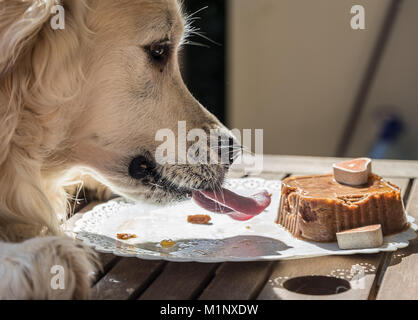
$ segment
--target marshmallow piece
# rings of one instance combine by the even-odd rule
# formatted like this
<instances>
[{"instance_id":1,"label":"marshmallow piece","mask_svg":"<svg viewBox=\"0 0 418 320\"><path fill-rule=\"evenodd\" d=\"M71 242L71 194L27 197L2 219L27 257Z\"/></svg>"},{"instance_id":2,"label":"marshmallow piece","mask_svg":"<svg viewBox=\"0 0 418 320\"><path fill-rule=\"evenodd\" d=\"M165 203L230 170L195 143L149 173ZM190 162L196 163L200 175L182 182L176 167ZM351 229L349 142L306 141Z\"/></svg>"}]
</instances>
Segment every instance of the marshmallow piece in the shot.
<instances>
[{"instance_id":1,"label":"marshmallow piece","mask_svg":"<svg viewBox=\"0 0 418 320\"><path fill-rule=\"evenodd\" d=\"M374 248L379 247L383 245L383 236L381 226L380 224L376 225L372 225L344 231L336 233L339 249L357 249Z\"/></svg>"},{"instance_id":2,"label":"marshmallow piece","mask_svg":"<svg viewBox=\"0 0 418 320\"><path fill-rule=\"evenodd\" d=\"M334 174L334 178L337 182L348 185L355 186L366 184L371 173L371 159L367 158L359 158L352 160L346 161L339 163L333 165Z\"/></svg>"}]
</instances>

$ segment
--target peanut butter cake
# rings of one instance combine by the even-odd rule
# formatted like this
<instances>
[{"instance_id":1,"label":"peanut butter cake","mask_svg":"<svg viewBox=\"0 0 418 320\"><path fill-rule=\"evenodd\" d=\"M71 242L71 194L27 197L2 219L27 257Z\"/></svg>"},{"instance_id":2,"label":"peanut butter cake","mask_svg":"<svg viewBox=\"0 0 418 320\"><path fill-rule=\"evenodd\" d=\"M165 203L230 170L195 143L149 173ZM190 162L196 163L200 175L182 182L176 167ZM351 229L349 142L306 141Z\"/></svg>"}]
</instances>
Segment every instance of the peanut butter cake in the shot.
<instances>
[{"instance_id":1,"label":"peanut butter cake","mask_svg":"<svg viewBox=\"0 0 418 320\"><path fill-rule=\"evenodd\" d=\"M359 186L349 186L335 182L333 174L312 176L292 177L283 180L282 187L282 194L277 222L290 231L293 235L297 237L320 242L330 242L336 240L336 233L346 230L370 225L381 224L384 235L400 232L406 227L407 222L399 187L388 182L376 175L370 174L367 184Z\"/></svg>"}]
</instances>

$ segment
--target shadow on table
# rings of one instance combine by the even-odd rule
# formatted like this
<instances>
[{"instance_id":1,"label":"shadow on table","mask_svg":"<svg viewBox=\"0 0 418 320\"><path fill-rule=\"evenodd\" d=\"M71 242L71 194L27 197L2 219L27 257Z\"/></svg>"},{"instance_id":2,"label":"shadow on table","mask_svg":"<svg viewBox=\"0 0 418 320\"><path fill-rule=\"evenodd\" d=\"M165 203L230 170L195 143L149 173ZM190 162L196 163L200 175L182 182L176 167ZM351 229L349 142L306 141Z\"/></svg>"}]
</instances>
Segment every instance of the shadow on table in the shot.
<instances>
[{"instance_id":1,"label":"shadow on table","mask_svg":"<svg viewBox=\"0 0 418 320\"><path fill-rule=\"evenodd\" d=\"M416 254L418 253L418 237L417 237L414 239L409 241L409 246L401 250L396 251L392 253L391 259L389 265L389 266L393 266L398 264L401 263L404 258L406 258L411 255ZM416 235L418 236L418 232Z\"/></svg>"}]
</instances>

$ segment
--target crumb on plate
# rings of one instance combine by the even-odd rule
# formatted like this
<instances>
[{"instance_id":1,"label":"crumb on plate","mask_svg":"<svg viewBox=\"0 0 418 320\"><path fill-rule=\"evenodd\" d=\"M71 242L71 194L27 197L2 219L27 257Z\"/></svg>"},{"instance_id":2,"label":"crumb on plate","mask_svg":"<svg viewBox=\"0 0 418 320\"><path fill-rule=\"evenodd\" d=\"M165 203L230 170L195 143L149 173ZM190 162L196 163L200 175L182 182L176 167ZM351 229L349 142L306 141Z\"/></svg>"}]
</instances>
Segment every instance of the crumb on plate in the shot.
<instances>
[{"instance_id":1,"label":"crumb on plate","mask_svg":"<svg viewBox=\"0 0 418 320\"><path fill-rule=\"evenodd\" d=\"M116 235L119 240L128 240L133 238L137 238L137 235L133 234L124 233L120 233Z\"/></svg>"},{"instance_id":2,"label":"crumb on plate","mask_svg":"<svg viewBox=\"0 0 418 320\"><path fill-rule=\"evenodd\" d=\"M197 224L207 224L210 222L211 218L209 215L190 215L187 217L187 221L188 223Z\"/></svg>"},{"instance_id":3,"label":"crumb on plate","mask_svg":"<svg viewBox=\"0 0 418 320\"><path fill-rule=\"evenodd\" d=\"M162 240L160 243L161 247L165 248L169 248L174 246L176 243L175 241L171 240Z\"/></svg>"}]
</instances>

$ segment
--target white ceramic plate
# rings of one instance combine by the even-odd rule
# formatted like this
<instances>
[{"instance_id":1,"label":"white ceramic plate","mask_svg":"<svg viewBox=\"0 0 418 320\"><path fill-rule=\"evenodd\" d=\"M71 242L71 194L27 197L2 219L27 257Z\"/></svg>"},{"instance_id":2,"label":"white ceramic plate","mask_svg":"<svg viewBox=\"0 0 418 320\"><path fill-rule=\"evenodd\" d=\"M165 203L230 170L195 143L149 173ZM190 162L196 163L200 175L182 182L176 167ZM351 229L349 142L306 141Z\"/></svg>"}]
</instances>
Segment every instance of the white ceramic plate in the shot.
<instances>
[{"instance_id":1,"label":"white ceramic plate","mask_svg":"<svg viewBox=\"0 0 418 320\"><path fill-rule=\"evenodd\" d=\"M186 261L207 262L274 260L301 258L330 255L348 255L360 253L376 253L382 251L393 251L408 246L409 240L415 239L417 227L412 217L408 216L411 227L402 233L384 238L384 245L378 248L354 250L340 250L336 243L316 243L296 239L280 226L274 223L277 215L280 197L281 182L252 178L245 179L232 179L226 182L226 187L242 195L250 195L265 189L272 193L272 202L266 211L251 220L244 222L235 221L226 215L211 213L201 208L191 200L165 207L137 202L132 202L119 198L97 206L85 214L76 224L75 231L78 238L98 251L126 257L137 257L143 259L165 260L182 262ZM187 222L187 216L195 214L209 214L212 218L210 225L194 225ZM117 233L129 233L137 235L137 238L126 241L117 240ZM171 248L161 248L160 241L170 239L177 243Z\"/></svg>"}]
</instances>

